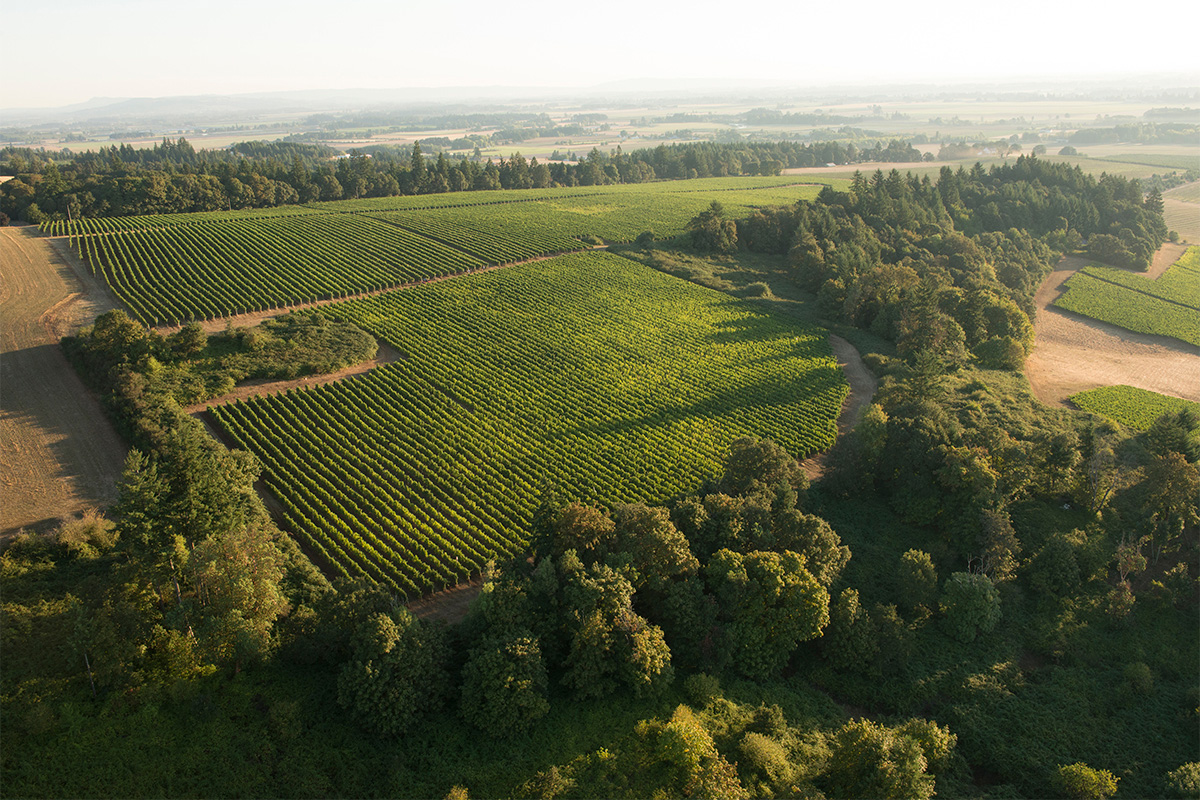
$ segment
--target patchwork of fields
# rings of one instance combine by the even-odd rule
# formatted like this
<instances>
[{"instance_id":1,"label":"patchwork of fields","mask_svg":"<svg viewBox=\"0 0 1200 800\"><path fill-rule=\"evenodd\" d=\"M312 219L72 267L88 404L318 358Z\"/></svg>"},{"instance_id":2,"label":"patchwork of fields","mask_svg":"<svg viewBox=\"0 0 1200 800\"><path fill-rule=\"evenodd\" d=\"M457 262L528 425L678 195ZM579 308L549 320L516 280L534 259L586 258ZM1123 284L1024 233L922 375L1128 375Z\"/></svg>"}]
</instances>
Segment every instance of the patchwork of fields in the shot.
<instances>
[{"instance_id":1,"label":"patchwork of fields","mask_svg":"<svg viewBox=\"0 0 1200 800\"><path fill-rule=\"evenodd\" d=\"M1087 266L1067 281L1067 291L1053 304L1057 307L1141 333L1168 336L1200 346L1200 247L1192 247L1160 278L1153 280L1123 270L1098 266Z\"/></svg>"},{"instance_id":2,"label":"patchwork of fields","mask_svg":"<svg viewBox=\"0 0 1200 800\"><path fill-rule=\"evenodd\" d=\"M584 238L624 242L648 231L660 239L683 233L689 220L717 200L739 217L755 208L814 198L821 187L785 178L769 178L681 181L662 184L586 187L569 190L533 190L394 197L246 211L101 219L48 223L44 229L53 235L68 235L82 257L140 321L153 326L197 319L213 319L371 292L526 259L589 248Z\"/></svg>"},{"instance_id":3,"label":"patchwork of fields","mask_svg":"<svg viewBox=\"0 0 1200 800\"><path fill-rule=\"evenodd\" d=\"M693 489L714 473L731 440L742 435L770 436L799 457L832 445L847 386L822 330L802 327L747 303L602 252L572 255L356 300L326 308L371 330L406 356L360 380L215 408L212 414L234 439L263 459L268 484L287 508L287 524L341 573L369 575L410 596L459 582L492 558L520 549L538 500L548 488L569 498L603 502L660 501Z\"/></svg>"}]
</instances>

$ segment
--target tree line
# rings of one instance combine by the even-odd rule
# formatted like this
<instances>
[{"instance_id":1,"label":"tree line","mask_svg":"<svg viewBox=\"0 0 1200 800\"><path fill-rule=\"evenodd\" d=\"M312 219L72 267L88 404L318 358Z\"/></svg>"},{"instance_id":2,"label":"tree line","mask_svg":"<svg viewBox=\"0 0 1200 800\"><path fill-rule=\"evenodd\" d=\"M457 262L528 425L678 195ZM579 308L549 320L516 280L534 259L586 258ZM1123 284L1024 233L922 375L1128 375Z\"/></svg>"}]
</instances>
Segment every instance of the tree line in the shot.
<instances>
[{"instance_id":1,"label":"tree line","mask_svg":"<svg viewBox=\"0 0 1200 800\"><path fill-rule=\"evenodd\" d=\"M922 358L943 372L973 360L992 368L1019 370L1033 343L1033 294L1061 253L1085 248L1092 257L1112 264L1145 269L1168 233L1162 217L1162 197L1153 191L1144 199L1138 182L1111 175L1095 178L1074 167L1022 155L1012 164L941 170L938 179L878 171L869 177L857 172L847 192L825 187L814 201L757 211L744 220L729 220L719 207L694 218L689 227L690 242L700 250L729 252L738 248L786 256L793 282L815 296L828 319L848 323L895 343L899 354L912 365Z\"/></svg>"},{"instance_id":2,"label":"tree line","mask_svg":"<svg viewBox=\"0 0 1200 800\"><path fill-rule=\"evenodd\" d=\"M196 150L183 138L140 150L124 145L102 148L98 153L60 154L9 147L0 152L0 173L15 176L0 186L0 214L35 223L56 219L230 210L349 199L481 190L542 188L635 183L660 180L746 175L776 175L785 168L874 160L921 161L922 155L910 145L895 141L862 148L842 143L690 143L624 152L619 145L612 154L595 149L576 161L540 163L516 153L497 162L474 155L453 157L441 149L433 156L418 141L407 151L380 147L357 150L335 159L330 148L293 142L247 142L223 151Z\"/></svg>"}]
</instances>

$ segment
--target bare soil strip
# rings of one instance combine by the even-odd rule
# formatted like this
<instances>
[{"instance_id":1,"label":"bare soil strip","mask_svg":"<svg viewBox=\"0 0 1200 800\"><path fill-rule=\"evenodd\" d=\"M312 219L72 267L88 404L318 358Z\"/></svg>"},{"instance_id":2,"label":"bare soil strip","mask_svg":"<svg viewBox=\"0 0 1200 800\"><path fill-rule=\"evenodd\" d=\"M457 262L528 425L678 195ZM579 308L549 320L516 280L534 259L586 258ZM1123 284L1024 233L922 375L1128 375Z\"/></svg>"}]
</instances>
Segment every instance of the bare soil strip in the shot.
<instances>
[{"instance_id":1,"label":"bare soil strip","mask_svg":"<svg viewBox=\"0 0 1200 800\"><path fill-rule=\"evenodd\" d=\"M122 470L126 449L99 407L66 360L57 341L113 306L106 293L91 293L67 259L31 226L0 227L0 468L0 541L23 529L45 529L88 508L103 506L115 500L115 484Z\"/></svg>"},{"instance_id":2,"label":"bare soil strip","mask_svg":"<svg viewBox=\"0 0 1200 800\"><path fill-rule=\"evenodd\" d=\"M854 427L870 404L878 387L878 382L876 378L865 365L857 349L846 340L831 333L829 339L834 354L850 385L850 392L844 402L838 421L838 436L841 437ZM814 455L802 462L801 467L811 482L824 476L827 452Z\"/></svg>"},{"instance_id":3,"label":"bare soil strip","mask_svg":"<svg viewBox=\"0 0 1200 800\"><path fill-rule=\"evenodd\" d=\"M468 582L431 594L406 604L407 609L417 617L432 622L438 621L452 624L462 620L467 614L474 599L479 595L482 588L482 578L478 577Z\"/></svg>"},{"instance_id":4,"label":"bare soil strip","mask_svg":"<svg viewBox=\"0 0 1200 800\"><path fill-rule=\"evenodd\" d=\"M1045 280L1035 296L1036 315L1035 324L1036 344L1026 363L1026 373L1035 396L1043 403L1069 407L1068 396L1100 386L1126 385L1200 402L1200 348L1171 338L1138 333L1056 308L1052 304L1063 293L1065 281L1090 261L1067 255ZM1157 279L1183 252L1183 245L1167 245L1158 251L1148 274Z\"/></svg>"}]
</instances>

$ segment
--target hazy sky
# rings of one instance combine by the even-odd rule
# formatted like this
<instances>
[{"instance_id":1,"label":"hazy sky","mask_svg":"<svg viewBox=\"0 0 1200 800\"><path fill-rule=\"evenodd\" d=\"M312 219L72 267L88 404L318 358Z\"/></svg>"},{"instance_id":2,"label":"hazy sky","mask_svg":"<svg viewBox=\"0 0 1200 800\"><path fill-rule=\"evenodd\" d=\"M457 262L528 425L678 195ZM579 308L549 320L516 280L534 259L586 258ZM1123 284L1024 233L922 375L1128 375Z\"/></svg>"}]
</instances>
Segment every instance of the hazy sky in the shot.
<instances>
[{"instance_id":1,"label":"hazy sky","mask_svg":"<svg viewBox=\"0 0 1200 800\"><path fill-rule=\"evenodd\" d=\"M1107 10L1100 4L1058 0L951 3L844 0L765 2L622 0L585 4L546 0L484 3L477 0L347 0L317 3L310 0L216 0L169 4L154 0L39 0L24 16L9 8L10 23L0 41L6 68L0 91L0 108L58 106L100 97L130 97L309 89L388 88L471 85L580 86L634 78L773 78L797 83L933 81L1036 76L1124 75L1133 72L1186 72L1200 79L1194 36L1200 28L1200 3L1148 0Z\"/></svg>"}]
</instances>

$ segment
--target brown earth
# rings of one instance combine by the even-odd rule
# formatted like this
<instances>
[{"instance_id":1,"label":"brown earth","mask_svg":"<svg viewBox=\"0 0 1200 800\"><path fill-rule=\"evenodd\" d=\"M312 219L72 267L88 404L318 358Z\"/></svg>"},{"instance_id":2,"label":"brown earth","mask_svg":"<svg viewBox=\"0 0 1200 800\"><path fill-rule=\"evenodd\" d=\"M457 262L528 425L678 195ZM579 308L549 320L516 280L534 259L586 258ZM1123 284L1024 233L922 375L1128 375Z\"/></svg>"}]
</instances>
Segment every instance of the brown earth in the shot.
<instances>
[{"instance_id":1,"label":"brown earth","mask_svg":"<svg viewBox=\"0 0 1200 800\"><path fill-rule=\"evenodd\" d=\"M0 539L6 539L21 529L46 529L91 507L103 506L115 499L115 483L121 472L126 449L99 407L66 360L58 344L59 339L113 307L106 292L92 292L83 273L77 273L68 256L55 247L32 226L0 227L0 466Z\"/></svg>"},{"instance_id":2,"label":"brown earth","mask_svg":"<svg viewBox=\"0 0 1200 800\"><path fill-rule=\"evenodd\" d=\"M1036 294L1035 346L1026 363L1026 373L1035 396L1045 404L1068 406L1067 398L1073 394L1097 387L1123 384L1200 402L1200 348L1168 337L1141 334L1053 307L1052 303L1061 295L1066 279L1090 262L1082 258L1067 255L1045 280ZM1183 245L1167 245L1157 253L1149 274L1157 277L1183 253Z\"/></svg>"},{"instance_id":3,"label":"brown earth","mask_svg":"<svg viewBox=\"0 0 1200 800\"><path fill-rule=\"evenodd\" d=\"M407 608L417 617L429 621L439 621L452 624L461 620L467 615L471 603L479 594L482 588L483 579L478 577L468 582L431 594L406 604Z\"/></svg>"},{"instance_id":4,"label":"brown earth","mask_svg":"<svg viewBox=\"0 0 1200 800\"><path fill-rule=\"evenodd\" d=\"M878 381L866 366L856 348L843 338L830 333L829 339L835 357L843 370L850 385L850 392L844 402L838 421L838 433L839 437L845 434L856 424L871 402L878 386ZM818 480L824 473L827 453L820 453L801 462L801 466L810 481Z\"/></svg>"}]
</instances>

